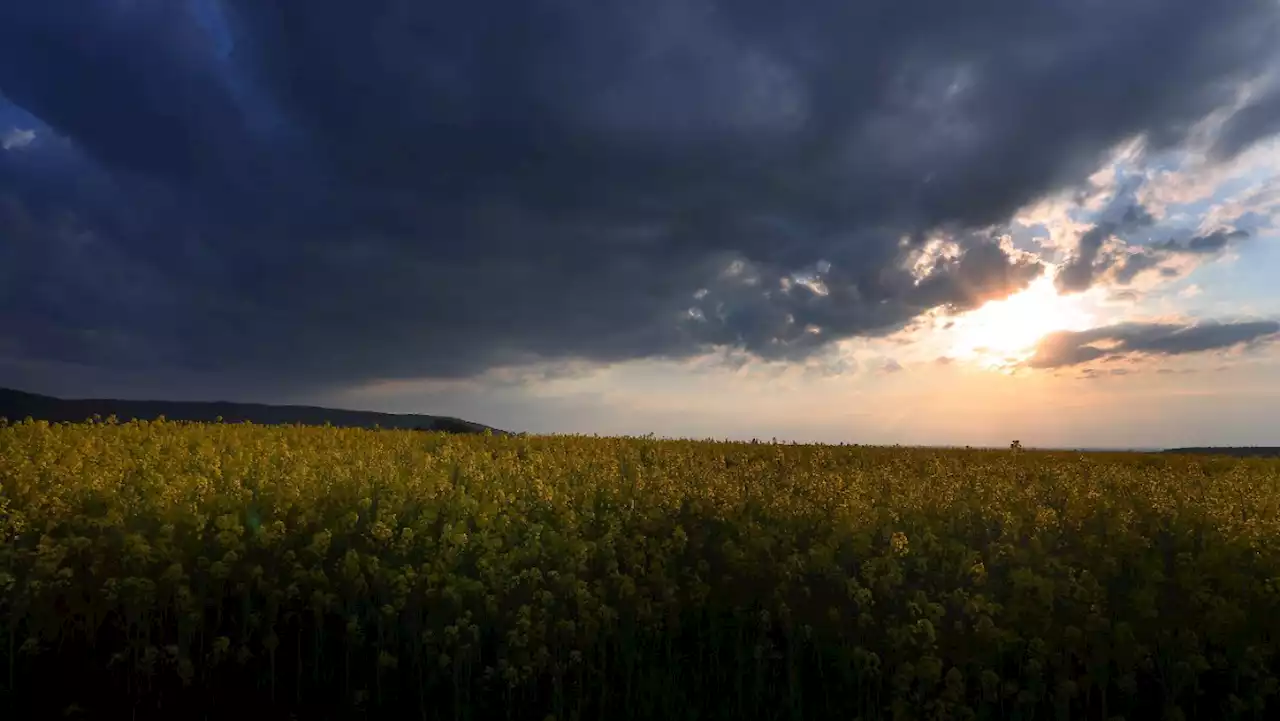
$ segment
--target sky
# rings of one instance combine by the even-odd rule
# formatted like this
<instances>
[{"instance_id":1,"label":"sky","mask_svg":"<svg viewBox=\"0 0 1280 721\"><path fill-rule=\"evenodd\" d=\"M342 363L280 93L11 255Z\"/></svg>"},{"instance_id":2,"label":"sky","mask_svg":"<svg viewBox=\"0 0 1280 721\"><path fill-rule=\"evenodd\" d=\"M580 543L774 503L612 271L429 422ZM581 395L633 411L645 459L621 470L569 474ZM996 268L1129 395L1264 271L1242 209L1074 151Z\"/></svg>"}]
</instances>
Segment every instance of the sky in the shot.
<instances>
[{"instance_id":1,"label":"sky","mask_svg":"<svg viewBox=\"0 0 1280 721\"><path fill-rule=\"evenodd\" d=\"M0 385L67 397L257 401L452 415L515 431L891 444L1104 447L1280 444L1280 3L1273 0L992 0L980 4L933 0L694 1L438 0L57 0L0 4Z\"/></svg>"}]
</instances>

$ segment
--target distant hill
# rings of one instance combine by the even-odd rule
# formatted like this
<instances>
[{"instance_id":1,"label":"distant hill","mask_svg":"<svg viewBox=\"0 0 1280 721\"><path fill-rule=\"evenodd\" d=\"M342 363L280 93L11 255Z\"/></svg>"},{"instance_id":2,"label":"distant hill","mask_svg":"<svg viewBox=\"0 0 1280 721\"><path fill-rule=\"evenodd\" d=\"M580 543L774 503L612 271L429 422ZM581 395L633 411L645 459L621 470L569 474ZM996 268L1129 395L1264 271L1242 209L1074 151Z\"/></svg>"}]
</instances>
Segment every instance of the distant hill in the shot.
<instances>
[{"instance_id":1,"label":"distant hill","mask_svg":"<svg viewBox=\"0 0 1280 721\"><path fill-rule=\"evenodd\" d=\"M1238 457L1280 457L1280 447L1194 447L1167 449L1161 452L1173 454L1214 455Z\"/></svg>"},{"instance_id":2,"label":"distant hill","mask_svg":"<svg viewBox=\"0 0 1280 721\"><path fill-rule=\"evenodd\" d=\"M320 426L328 423L336 427L348 427L438 431L454 433L482 433L487 430L504 435L509 433L485 425L450 417L407 414L395 414L316 407L219 402L142 401L106 399L63 399L0 387L0 417L16 423L28 417L53 422L82 422L97 415L104 419L114 414L121 422L133 419L152 420L162 416L169 420L215 422L219 417L226 423L248 422L265 425L299 424Z\"/></svg>"}]
</instances>

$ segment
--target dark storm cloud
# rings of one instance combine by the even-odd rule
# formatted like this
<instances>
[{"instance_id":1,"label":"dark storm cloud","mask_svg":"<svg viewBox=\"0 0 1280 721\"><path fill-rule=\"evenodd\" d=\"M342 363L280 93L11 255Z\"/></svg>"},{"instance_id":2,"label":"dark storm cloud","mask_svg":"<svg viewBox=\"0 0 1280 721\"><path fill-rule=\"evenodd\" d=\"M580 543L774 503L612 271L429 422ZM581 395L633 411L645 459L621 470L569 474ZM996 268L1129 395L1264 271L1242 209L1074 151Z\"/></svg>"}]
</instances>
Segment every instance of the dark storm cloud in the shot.
<instances>
[{"instance_id":1,"label":"dark storm cloud","mask_svg":"<svg viewBox=\"0 0 1280 721\"><path fill-rule=\"evenodd\" d=\"M1094 361L1146 355L1170 356L1224 349L1246 344L1275 340L1280 330L1280 321L1250 321L1231 323L1208 322L1197 324L1149 323L1125 323L1077 332L1065 331L1049 334L1040 341L1033 357L1025 363L1031 368L1059 368L1086 364Z\"/></svg>"},{"instance_id":2,"label":"dark storm cloud","mask_svg":"<svg viewBox=\"0 0 1280 721\"><path fill-rule=\"evenodd\" d=\"M58 129L112 168L160 175L181 182L244 154L235 148L247 142L243 120L210 62L211 45L183 3L148 0L134 4L99 2L55 2L47 3L8 3L0 12L0 91L12 102Z\"/></svg>"},{"instance_id":3,"label":"dark storm cloud","mask_svg":"<svg viewBox=\"0 0 1280 721\"><path fill-rule=\"evenodd\" d=\"M343 384L381 376L463 376L497 365L567 357L602 361L692 354L710 345L736 346L761 356L796 358L839 338L892 332L931 307L967 308L1018 289L1041 271L1034 259L1010 255L992 240L1019 206L1086 176L1114 143L1144 133L1154 149L1179 143L1195 122L1233 99L1234 83L1255 77L1269 63L1277 20L1274 5L1253 0L1093 2L811 2L799 9L761 0L728 3L525 0L491 3L214 0L106 2L0 4L0 97L41 119L41 136L67 140L0 154L0 349L23 361L215 374L255 387ZM921 257L927 239L950 235L959 248L943 258Z\"/></svg>"}]
</instances>

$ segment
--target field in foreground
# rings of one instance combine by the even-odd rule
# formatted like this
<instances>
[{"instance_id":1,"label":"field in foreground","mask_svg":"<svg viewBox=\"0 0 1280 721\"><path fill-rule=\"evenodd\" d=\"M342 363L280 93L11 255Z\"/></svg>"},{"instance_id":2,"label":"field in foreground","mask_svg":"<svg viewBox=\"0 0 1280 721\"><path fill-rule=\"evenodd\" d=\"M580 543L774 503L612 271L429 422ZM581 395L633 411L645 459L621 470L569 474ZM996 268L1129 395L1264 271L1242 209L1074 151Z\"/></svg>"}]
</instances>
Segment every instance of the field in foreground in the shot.
<instances>
[{"instance_id":1,"label":"field in foreground","mask_svg":"<svg viewBox=\"0 0 1280 721\"><path fill-rule=\"evenodd\" d=\"M271 718L615 719L754 718L1276 718L1280 710L1280 461L1145 455L889 449L574 438L513 438L314 428L159 423L56 425L39 422L0 426L0 712L4 717Z\"/></svg>"}]
</instances>

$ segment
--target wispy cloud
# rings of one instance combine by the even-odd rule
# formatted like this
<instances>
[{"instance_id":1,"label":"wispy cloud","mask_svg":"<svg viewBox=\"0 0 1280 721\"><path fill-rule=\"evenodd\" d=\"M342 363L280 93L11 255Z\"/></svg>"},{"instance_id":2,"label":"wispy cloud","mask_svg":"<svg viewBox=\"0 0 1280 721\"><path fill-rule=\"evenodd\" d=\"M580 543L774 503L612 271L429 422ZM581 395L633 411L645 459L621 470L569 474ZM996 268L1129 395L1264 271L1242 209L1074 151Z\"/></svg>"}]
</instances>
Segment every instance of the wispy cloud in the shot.
<instances>
[{"instance_id":1,"label":"wispy cloud","mask_svg":"<svg viewBox=\"0 0 1280 721\"><path fill-rule=\"evenodd\" d=\"M31 129L23 129L13 128L0 135L0 148L6 151L23 149L32 144L35 140L37 136L35 131Z\"/></svg>"},{"instance_id":2,"label":"wispy cloud","mask_svg":"<svg viewBox=\"0 0 1280 721\"><path fill-rule=\"evenodd\" d=\"M887 375L901 372L905 370L904 366L894 358L886 358L883 362L880 368L880 372Z\"/></svg>"}]
</instances>

